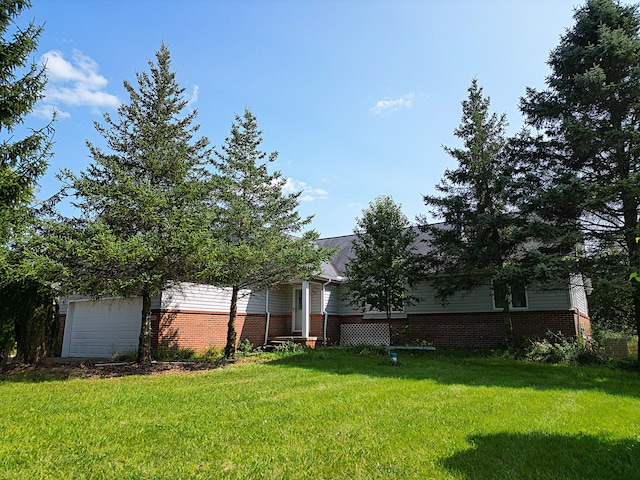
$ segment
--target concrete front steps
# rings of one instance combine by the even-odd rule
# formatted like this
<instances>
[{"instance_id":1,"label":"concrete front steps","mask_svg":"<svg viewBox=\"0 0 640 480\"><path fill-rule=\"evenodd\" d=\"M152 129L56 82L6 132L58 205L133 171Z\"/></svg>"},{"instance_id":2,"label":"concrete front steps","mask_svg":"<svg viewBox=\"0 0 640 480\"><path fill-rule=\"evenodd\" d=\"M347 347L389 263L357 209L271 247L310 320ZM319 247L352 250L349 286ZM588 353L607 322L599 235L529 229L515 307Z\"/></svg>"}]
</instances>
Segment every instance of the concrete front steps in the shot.
<instances>
[{"instance_id":1,"label":"concrete front steps","mask_svg":"<svg viewBox=\"0 0 640 480\"><path fill-rule=\"evenodd\" d=\"M323 337L312 337L290 336L277 336L275 337L269 337L269 341L267 345L267 349L271 348L271 350L284 345L289 342L293 342L299 345L307 347L314 348L322 346L323 342Z\"/></svg>"}]
</instances>

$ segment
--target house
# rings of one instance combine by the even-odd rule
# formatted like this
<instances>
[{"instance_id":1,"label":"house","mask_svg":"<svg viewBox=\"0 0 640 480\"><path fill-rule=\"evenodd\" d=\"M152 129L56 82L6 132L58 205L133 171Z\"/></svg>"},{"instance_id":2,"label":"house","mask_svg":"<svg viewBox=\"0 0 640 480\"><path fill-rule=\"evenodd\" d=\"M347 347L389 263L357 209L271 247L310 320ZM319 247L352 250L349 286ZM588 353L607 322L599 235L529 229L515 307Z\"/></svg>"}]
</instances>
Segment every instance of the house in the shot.
<instances>
[{"instance_id":1,"label":"house","mask_svg":"<svg viewBox=\"0 0 640 480\"><path fill-rule=\"evenodd\" d=\"M339 248L331 262L323 264L320 273L308 280L292 280L263 292L242 291L238 301L238 314L236 325L239 342L247 338L253 345L261 345L276 337L289 338L309 346L362 343L397 344L428 342L437 346L493 348L503 345L506 336L501 305L496 303L490 277L477 289L453 296L445 306L435 297L433 288L427 280L413 292L422 300L417 304L393 313L389 322L383 312L359 312L344 301L345 282L344 273L345 264L352 254L351 247L355 235L318 239L320 246ZM203 351L209 347L223 348L225 344L231 291L226 289L204 284L181 283L168 288L152 300L154 344ZM111 298L95 300L71 296L61 301L60 316L63 334L61 353L63 357L110 357L137 349L142 303L141 298ZM552 289L548 287L511 287L511 310L515 337L544 337L548 330L575 337L591 333L585 289L580 277L576 276ZM430 248L423 233L415 244L421 253L427 253Z\"/></svg>"}]
</instances>

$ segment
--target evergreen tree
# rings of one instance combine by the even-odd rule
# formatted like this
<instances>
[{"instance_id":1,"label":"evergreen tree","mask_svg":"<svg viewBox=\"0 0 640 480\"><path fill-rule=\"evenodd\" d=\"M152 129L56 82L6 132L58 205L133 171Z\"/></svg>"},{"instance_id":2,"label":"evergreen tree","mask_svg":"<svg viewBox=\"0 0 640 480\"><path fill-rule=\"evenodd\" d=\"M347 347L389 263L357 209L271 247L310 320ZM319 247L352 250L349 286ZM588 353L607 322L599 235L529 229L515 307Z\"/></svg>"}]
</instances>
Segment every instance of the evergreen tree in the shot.
<instances>
[{"instance_id":1,"label":"evergreen tree","mask_svg":"<svg viewBox=\"0 0 640 480\"><path fill-rule=\"evenodd\" d=\"M26 117L32 112L37 101L42 98L46 80L44 67L29 62L29 57L35 52L42 27L30 22L25 29L18 25L18 17L31 6L29 0L0 0L0 360L1 364L17 343L17 360L32 363L42 360L47 354L53 333L49 330L52 314L37 315L52 307L54 295L52 286L34 270L34 262L30 251L25 251L23 245L34 234L30 226L35 223L34 192L38 180L46 170L51 148L52 122L40 129L29 129L24 126Z\"/></svg>"},{"instance_id":2,"label":"evergreen tree","mask_svg":"<svg viewBox=\"0 0 640 480\"><path fill-rule=\"evenodd\" d=\"M210 152L207 138L193 139L199 125L193 125L198 111L185 112L188 103L170 68L170 52L163 43L154 62L149 62L150 73L137 73L137 89L125 80L124 85L129 97L129 103L120 105L117 118L104 114L105 125L96 123L96 129L105 138L109 152L87 142L93 163L78 176L67 170L62 172L66 192L75 196L75 205L82 213L81 217L67 220L67 264L75 274L70 279L70 286L81 292L97 295L142 296L143 303L138 358L139 363L151 362L151 298L172 282L194 279L199 260L198 251L204 220L203 206L209 192L208 179L204 166L209 160Z\"/></svg>"},{"instance_id":3,"label":"evergreen tree","mask_svg":"<svg viewBox=\"0 0 640 480\"><path fill-rule=\"evenodd\" d=\"M406 306L415 304L420 299L410 293L422 277L421 273L421 258L415 245L418 234L401 210L401 206L396 204L391 196L380 196L363 211L362 217L357 219L357 225L354 231L356 238L352 244L353 256L345 265L345 275L347 279L347 298L350 304L359 307L363 312L369 309L385 312L387 319L391 318L391 311L402 311Z\"/></svg>"},{"instance_id":4,"label":"evergreen tree","mask_svg":"<svg viewBox=\"0 0 640 480\"><path fill-rule=\"evenodd\" d=\"M212 209L217 212L215 220L211 225L212 234L207 268L201 273L202 277L213 281L221 286L230 287L232 291L225 356L232 359L235 355L237 339L235 325L238 297L243 289L262 290L280 282L297 278L307 278L319 269L321 262L329 258L333 251L317 247L314 241L318 236L315 231L307 231L299 239L292 236L310 223L311 217L301 218L297 210L301 193L283 194L283 187L286 181L278 170L270 174L267 167L278 157L276 152L269 154L260 150L262 132L258 129L256 117L246 108L243 116L236 115L230 134L226 139L221 151L216 151L214 188L211 199Z\"/></svg>"},{"instance_id":5,"label":"evergreen tree","mask_svg":"<svg viewBox=\"0 0 640 480\"><path fill-rule=\"evenodd\" d=\"M436 188L443 196L424 195L424 201L434 217L444 221L444 225L436 224L429 225L424 217L419 218L420 228L431 235L429 241L433 249L428 262L437 296L444 302L455 293L476 288L487 281L487 275L493 275L493 285L497 303L502 305L505 318L506 340L510 342L513 335L510 311L510 286L526 284L531 278L523 267L521 247L523 243L524 222L521 216L517 215L509 195L513 172L511 165L505 157L506 142L505 133L507 123L505 115L490 113L490 99L483 96L482 89L475 78L468 90L470 96L462 102L462 121L454 133L464 143L462 148L445 147L445 151L458 162L457 168L445 171L444 178Z\"/></svg>"},{"instance_id":6,"label":"evergreen tree","mask_svg":"<svg viewBox=\"0 0 640 480\"><path fill-rule=\"evenodd\" d=\"M551 73L546 79L547 89L542 91L527 89L526 97L521 100L521 108L532 131L525 132L519 140L519 153L523 171L529 171L528 180L531 190L528 206L539 216L555 226L566 239L567 246L574 242L580 242L587 246L586 254L572 262L574 268L594 276L607 276L613 285L627 279L640 262L640 246L636 242L640 193L640 16L636 6L625 6L614 0L589 0L574 13L575 24L561 38L559 45L551 52L549 62ZM636 327L640 334L640 283L632 282L631 296ZM613 277L598 266L623 265Z\"/></svg>"},{"instance_id":7,"label":"evergreen tree","mask_svg":"<svg viewBox=\"0 0 640 480\"><path fill-rule=\"evenodd\" d=\"M37 47L37 41L43 29L31 23L24 29L16 24L17 17L30 6L29 0L1 0L0 5L0 191L0 248L4 248L13 231L28 221L29 206L34 198L34 189L38 180L46 170L51 145L50 138L52 134L51 124L39 130L30 130L24 138L15 139L16 129L23 124L26 116L32 112L37 101L42 98L46 80L44 66L29 63L29 57Z\"/></svg>"}]
</instances>

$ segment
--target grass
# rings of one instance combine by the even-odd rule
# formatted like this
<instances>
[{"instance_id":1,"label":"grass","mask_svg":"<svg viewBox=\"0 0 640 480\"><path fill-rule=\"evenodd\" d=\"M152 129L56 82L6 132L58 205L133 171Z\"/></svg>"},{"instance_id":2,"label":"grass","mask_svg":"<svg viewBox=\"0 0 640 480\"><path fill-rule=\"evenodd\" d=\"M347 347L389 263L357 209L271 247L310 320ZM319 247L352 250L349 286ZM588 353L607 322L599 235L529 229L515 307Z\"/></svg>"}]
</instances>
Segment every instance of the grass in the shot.
<instances>
[{"instance_id":1,"label":"grass","mask_svg":"<svg viewBox=\"0 0 640 480\"><path fill-rule=\"evenodd\" d=\"M637 479L640 471L640 375L611 369L532 364L502 358L432 353L413 355L399 351L399 364L393 367L385 356L333 350L321 350L283 356L265 356L263 362L240 363L216 370L190 374L124 377L115 379L19 381L0 376L0 478L149 479L338 479L428 478L432 479Z\"/></svg>"}]
</instances>

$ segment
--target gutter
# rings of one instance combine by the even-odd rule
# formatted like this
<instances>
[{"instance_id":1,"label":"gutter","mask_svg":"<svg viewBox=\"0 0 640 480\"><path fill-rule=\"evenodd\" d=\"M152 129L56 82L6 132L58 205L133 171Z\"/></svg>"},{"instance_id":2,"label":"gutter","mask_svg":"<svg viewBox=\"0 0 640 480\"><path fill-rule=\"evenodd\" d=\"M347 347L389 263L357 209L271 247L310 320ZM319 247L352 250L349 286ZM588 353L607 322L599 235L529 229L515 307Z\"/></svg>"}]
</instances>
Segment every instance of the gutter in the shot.
<instances>
[{"instance_id":1,"label":"gutter","mask_svg":"<svg viewBox=\"0 0 640 480\"><path fill-rule=\"evenodd\" d=\"M324 315L323 330L323 346L327 346L327 331L328 313L325 306L325 286L331 283L332 279L328 279L327 282L322 284L321 296L322 314Z\"/></svg>"},{"instance_id":2,"label":"gutter","mask_svg":"<svg viewBox=\"0 0 640 480\"><path fill-rule=\"evenodd\" d=\"M269 291L270 291L267 287L266 294L265 310L266 316L266 320L265 335L264 344L265 346L268 342L269 325L270 321L269 301Z\"/></svg>"}]
</instances>

